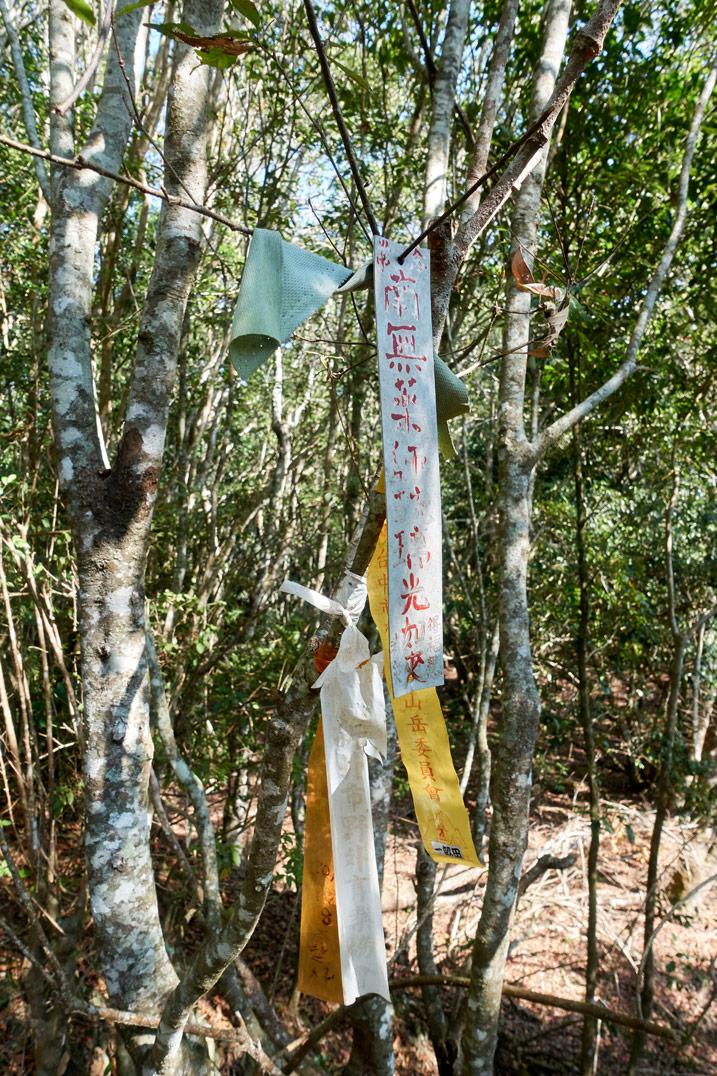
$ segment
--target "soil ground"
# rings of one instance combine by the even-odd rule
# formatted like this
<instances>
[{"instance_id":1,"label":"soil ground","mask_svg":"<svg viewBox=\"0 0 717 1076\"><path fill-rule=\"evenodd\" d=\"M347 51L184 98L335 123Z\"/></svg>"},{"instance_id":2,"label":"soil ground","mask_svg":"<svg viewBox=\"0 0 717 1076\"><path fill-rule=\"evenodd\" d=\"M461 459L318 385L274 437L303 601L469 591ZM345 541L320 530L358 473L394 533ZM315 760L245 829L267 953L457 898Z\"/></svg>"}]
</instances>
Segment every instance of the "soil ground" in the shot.
<instances>
[{"instance_id":1,"label":"soil ground","mask_svg":"<svg viewBox=\"0 0 717 1076\"><path fill-rule=\"evenodd\" d=\"M708 852L709 835L674 818L665 829L662 843L659 918L664 924L654 941L657 975L654 1020L681 1032L694 1031L690 1041L678 1051L661 1039L649 1040L643 1075L681 1073L705 1076L717 1075L717 974L717 862ZM541 855L576 856L573 867L544 873L522 896L516 914L505 982L572 1000L583 1000L587 918L587 853L590 837L590 822L580 800L580 788L559 794L539 792L533 804L530 843L523 865L527 870ZM646 871L654 812L638 801L602 801L608 824L603 828L599 864L599 977L597 1000L609 1008L636 1016L636 985L641 960ZM581 1022L579 1015L512 999L503 1002L500 1046L496 1062L496 1076L535 1076L579 1073ZM407 818L409 803L397 805L388 841L383 894L384 923L390 976L416 975L414 870L417 826ZM463 975L479 915L487 872L455 865L439 868L434 920L437 965L443 974ZM247 960L260 976L275 982L275 999L280 1008L290 1000L297 949L297 920L294 891L275 891L265 917L247 952ZM435 1058L423 1031L421 991L416 989L396 997L395 1046L397 1075L437 1074ZM601 1024L596 1076L615 1076L626 1071L630 1031L605 1022ZM350 1033L344 1026L331 1033L323 1043L330 1072L338 1072L350 1053ZM308 1029L330 1012L331 1006L302 997L300 1011ZM285 939L284 968L268 955L280 934ZM455 1009L458 991L445 988L446 1010ZM682 906L675 903L706 881L702 888Z\"/></svg>"},{"instance_id":2,"label":"soil ground","mask_svg":"<svg viewBox=\"0 0 717 1076\"><path fill-rule=\"evenodd\" d=\"M674 817L666 828L662 842L659 921L663 924L654 941L657 970L655 1020L692 1035L678 1050L663 1040L650 1039L642 1076L717 1075L717 883L717 863L708 851L709 835ZM582 1000L587 916L586 857L590 834L583 785L568 782L560 793L538 789L532 805L530 845L523 864L526 870L543 854L576 855L572 868L547 872L526 890L517 907L506 982L573 1000ZM599 1000L610 1009L636 1014L636 985L641 961L645 879L653 812L640 800L622 798L602 802L608 824L603 828L599 864ZM260 924L244 956L297 1038L331 1012L332 1006L301 995L297 1009L290 1010L298 948L298 905L288 859L279 864L276 882ZM581 1020L578 1015L513 999L503 1001L500 1043L496 1063L497 1076L571 1076L579 1072ZM394 805L386 854L383 905L390 976L416 974L414 867L418 833L407 798ZM463 974L480 912L487 871L454 865L439 869L434 921L437 965L444 974ZM0 982L0 1072L19 1074L33 1072L28 1013L17 982L22 970L15 956L0 949L4 977ZM395 994L394 1040L397 1076L433 1076L438 1072L431 1047L425 1035L420 989ZM112 1035L107 1029L76 1027L84 1044L68 1065L67 1073L100 1073L112 1059ZM630 1033L608 1022L601 1024L596 1076L617 1076L626 1070ZM321 1046L325 1071L338 1074L349 1056L351 1035L346 1023L328 1034ZM175 882L158 869L160 888L168 904L165 912L180 921L183 910L170 911L170 900L178 901ZM217 1026L227 1023L221 1002L211 997L201 1005L205 1018ZM102 982L95 972L90 938L81 957L85 976L101 993ZM238 1072L224 1047L215 1054L220 1073ZM449 1015L456 1008L458 990L446 987L444 998ZM185 944L195 941L191 922L182 930ZM684 904L674 903L702 885Z\"/></svg>"}]
</instances>

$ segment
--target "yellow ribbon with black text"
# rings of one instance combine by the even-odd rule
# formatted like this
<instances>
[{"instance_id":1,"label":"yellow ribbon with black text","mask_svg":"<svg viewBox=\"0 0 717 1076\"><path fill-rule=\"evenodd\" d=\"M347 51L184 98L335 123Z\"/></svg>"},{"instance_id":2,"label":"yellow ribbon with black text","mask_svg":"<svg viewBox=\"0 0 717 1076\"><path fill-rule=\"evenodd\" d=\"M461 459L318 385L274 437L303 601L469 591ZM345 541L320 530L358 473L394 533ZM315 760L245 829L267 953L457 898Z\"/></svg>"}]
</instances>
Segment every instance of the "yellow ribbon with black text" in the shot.
<instances>
[{"instance_id":1,"label":"yellow ribbon with black text","mask_svg":"<svg viewBox=\"0 0 717 1076\"><path fill-rule=\"evenodd\" d=\"M298 987L301 992L326 1001L343 1004L343 996L332 847L323 728L320 719L310 755L307 777L304 856L298 980Z\"/></svg>"},{"instance_id":2,"label":"yellow ribbon with black text","mask_svg":"<svg viewBox=\"0 0 717 1076\"><path fill-rule=\"evenodd\" d=\"M385 661L384 669L391 698L403 763L406 768L421 836L427 853L436 862L462 862L477 866L481 864L472 840L468 815L464 804L452 759L447 731L439 699L435 687L418 691L393 699L389 662ZM384 653L388 655L388 593L387 536L385 523L367 574L368 594L371 613L380 635Z\"/></svg>"}]
</instances>

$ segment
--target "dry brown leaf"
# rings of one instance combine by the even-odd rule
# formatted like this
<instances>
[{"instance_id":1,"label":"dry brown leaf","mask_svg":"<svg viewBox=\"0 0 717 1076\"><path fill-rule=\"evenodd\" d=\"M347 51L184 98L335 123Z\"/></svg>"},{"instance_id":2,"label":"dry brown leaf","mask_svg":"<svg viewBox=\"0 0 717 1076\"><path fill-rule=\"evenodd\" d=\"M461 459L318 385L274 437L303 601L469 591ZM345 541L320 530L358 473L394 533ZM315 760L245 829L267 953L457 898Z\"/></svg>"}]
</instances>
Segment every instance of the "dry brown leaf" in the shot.
<instances>
[{"instance_id":1,"label":"dry brown leaf","mask_svg":"<svg viewBox=\"0 0 717 1076\"><path fill-rule=\"evenodd\" d=\"M206 37L187 34L175 28L173 32L175 38L192 47L202 49L218 48L227 55L240 56L249 51L249 45L246 41L238 40L222 35L217 35Z\"/></svg>"},{"instance_id":2,"label":"dry brown leaf","mask_svg":"<svg viewBox=\"0 0 717 1076\"><path fill-rule=\"evenodd\" d=\"M513 275L518 285L523 285L534 284L534 279L531 270L525 261L520 247L513 256L511 267Z\"/></svg>"},{"instance_id":3,"label":"dry brown leaf","mask_svg":"<svg viewBox=\"0 0 717 1076\"><path fill-rule=\"evenodd\" d=\"M569 317L569 303L562 310L555 310L547 319L547 331L546 335L540 343L539 347L533 350L527 353L533 357L547 358L553 349L560 333L564 327Z\"/></svg>"},{"instance_id":4,"label":"dry brown leaf","mask_svg":"<svg viewBox=\"0 0 717 1076\"><path fill-rule=\"evenodd\" d=\"M550 286L540 283L527 284L522 285L522 289L545 298L552 300L558 304L563 298L562 288Z\"/></svg>"}]
</instances>

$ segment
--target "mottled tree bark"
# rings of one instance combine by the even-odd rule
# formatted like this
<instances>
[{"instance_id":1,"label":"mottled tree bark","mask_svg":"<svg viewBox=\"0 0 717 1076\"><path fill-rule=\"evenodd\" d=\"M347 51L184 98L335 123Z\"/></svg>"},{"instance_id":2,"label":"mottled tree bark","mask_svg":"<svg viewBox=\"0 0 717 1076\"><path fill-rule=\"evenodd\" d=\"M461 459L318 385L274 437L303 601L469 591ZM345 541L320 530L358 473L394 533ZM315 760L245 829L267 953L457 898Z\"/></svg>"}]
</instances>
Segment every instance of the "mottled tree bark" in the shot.
<instances>
[{"instance_id":1,"label":"mottled tree bark","mask_svg":"<svg viewBox=\"0 0 717 1076\"><path fill-rule=\"evenodd\" d=\"M529 553L532 457L524 426L524 405L527 346L530 335L530 293L520 292L510 276L506 288L506 311L498 404L499 518L499 596L500 652L503 674L501 734L493 769L493 816L489 844L489 871L481 916L472 957L471 984L467 1002L467 1020L463 1040L463 1073L472 1076L488 1076L492 1073L505 964L511 923L527 838L532 761L540 718L540 702L533 675L527 594L527 573ZM566 39L572 0L551 0L545 11L543 45L534 76L530 108L531 124L540 116L553 91ZM515 238L511 250L534 251L545 164L545 152L526 180L516 198L511 228Z\"/></svg>"},{"instance_id":2,"label":"mottled tree bark","mask_svg":"<svg viewBox=\"0 0 717 1076\"><path fill-rule=\"evenodd\" d=\"M177 981L165 948L157 907L147 821L148 783L153 752L149 716L149 680L145 653L144 578L149 532L160 472L169 403L183 318L200 251L200 217L186 210L164 203L160 219L155 260L142 314L124 431L113 466L109 467L97 413L90 352L90 317L98 223L110 193L110 182L94 173L53 170L48 332L53 414L60 480L71 522L78 566L85 740L86 844L90 896L102 970L111 1004L126 1010L154 1011ZM206 188L205 144L209 73L197 67L194 51L177 44L165 125L166 187L171 195L181 187L201 204ZM115 54L111 52L93 128L81 155L109 169L119 171L131 128L131 117L122 96L128 92ZM69 12L61 0L51 0L51 101L54 106L68 96L74 67L74 30ZM146 45L142 11L118 20L117 41L131 84L137 89ZM222 0L190 0L183 15L201 32L213 33L221 16ZM71 116L52 115L52 150L70 157L75 152ZM137 1064L148 1038L138 1031L127 1038ZM174 1071L192 1063L179 1056Z\"/></svg>"},{"instance_id":3,"label":"mottled tree bark","mask_svg":"<svg viewBox=\"0 0 717 1076\"><path fill-rule=\"evenodd\" d=\"M441 56L433 83L431 121L428 135L425 178L423 214L423 227L443 210L446 198L451 130L457 83L463 56L471 0L452 0L441 51Z\"/></svg>"}]
</instances>

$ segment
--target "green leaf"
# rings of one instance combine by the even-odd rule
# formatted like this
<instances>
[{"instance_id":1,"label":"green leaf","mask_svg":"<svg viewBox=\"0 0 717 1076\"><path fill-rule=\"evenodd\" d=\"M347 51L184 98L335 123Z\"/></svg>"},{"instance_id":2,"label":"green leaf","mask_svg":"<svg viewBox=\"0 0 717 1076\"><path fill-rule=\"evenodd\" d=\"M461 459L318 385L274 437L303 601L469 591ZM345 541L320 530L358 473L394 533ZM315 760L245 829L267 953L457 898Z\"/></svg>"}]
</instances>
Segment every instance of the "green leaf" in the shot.
<instances>
[{"instance_id":1,"label":"green leaf","mask_svg":"<svg viewBox=\"0 0 717 1076\"><path fill-rule=\"evenodd\" d=\"M158 24L147 24L149 27L154 29L173 40L174 40L174 30L177 29L186 34L194 35L195 31L189 24L183 23L165 22Z\"/></svg>"},{"instance_id":2,"label":"green leaf","mask_svg":"<svg viewBox=\"0 0 717 1076\"><path fill-rule=\"evenodd\" d=\"M96 20L93 12L86 0L64 0L65 4L73 14L88 25L95 25Z\"/></svg>"},{"instance_id":3,"label":"green leaf","mask_svg":"<svg viewBox=\"0 0 717 1076\"><path fill-rule=\"evenodd\" d=\"M250 0L230 0L232 7L241 15L249 21L258 29L261 21L261 16L259 11L255 4Z\"/></svg>"},{"instance_id":4,"label":"green leaf","mask_svg":"<svg viewBox=\"0 0 717 1076\"><path fill-rule=\"evenodd\" d=\"M368 92L372 92L371 87L363 77L341 62L335 59L332 59L333 64L339 68L351 79Z\"/></svg>"},{"instance_id":5,"label":"green leaf","mask_svg":"<svg viewBox=\"0 0 717 1076\"><path fill-rule=\"evenodd\" d=\"M139 2L133 3L125 6L120 11L116 13L115 18L117 18L122 15L126 14L141 8L152 6L157 0L139 0Z\"/></svg>"},{"instance_id":6,"label":"green leaf","mask_svg":"<svg viewBox=\"0 0 717 1076\"><path fill-rule=\"evenodd\" d=\"M635 835L633 829L629 823L625 823L626 834L630 843L633 844L635 843Z\"/></svg>"},{"instance_id":7,"label":"green leaf","mask_svg":"<svg viewBox=\"0 0 717 1076\"><path fill-rule=\"evenodd\" d=\"M227 69L235 64L238 58L237 56L229 55L221 47L211 47L210 49L197 51L202 65L206 65L221 70ZM199 649L199 643L196 648Z\"/></svg>"}]
</instances>

